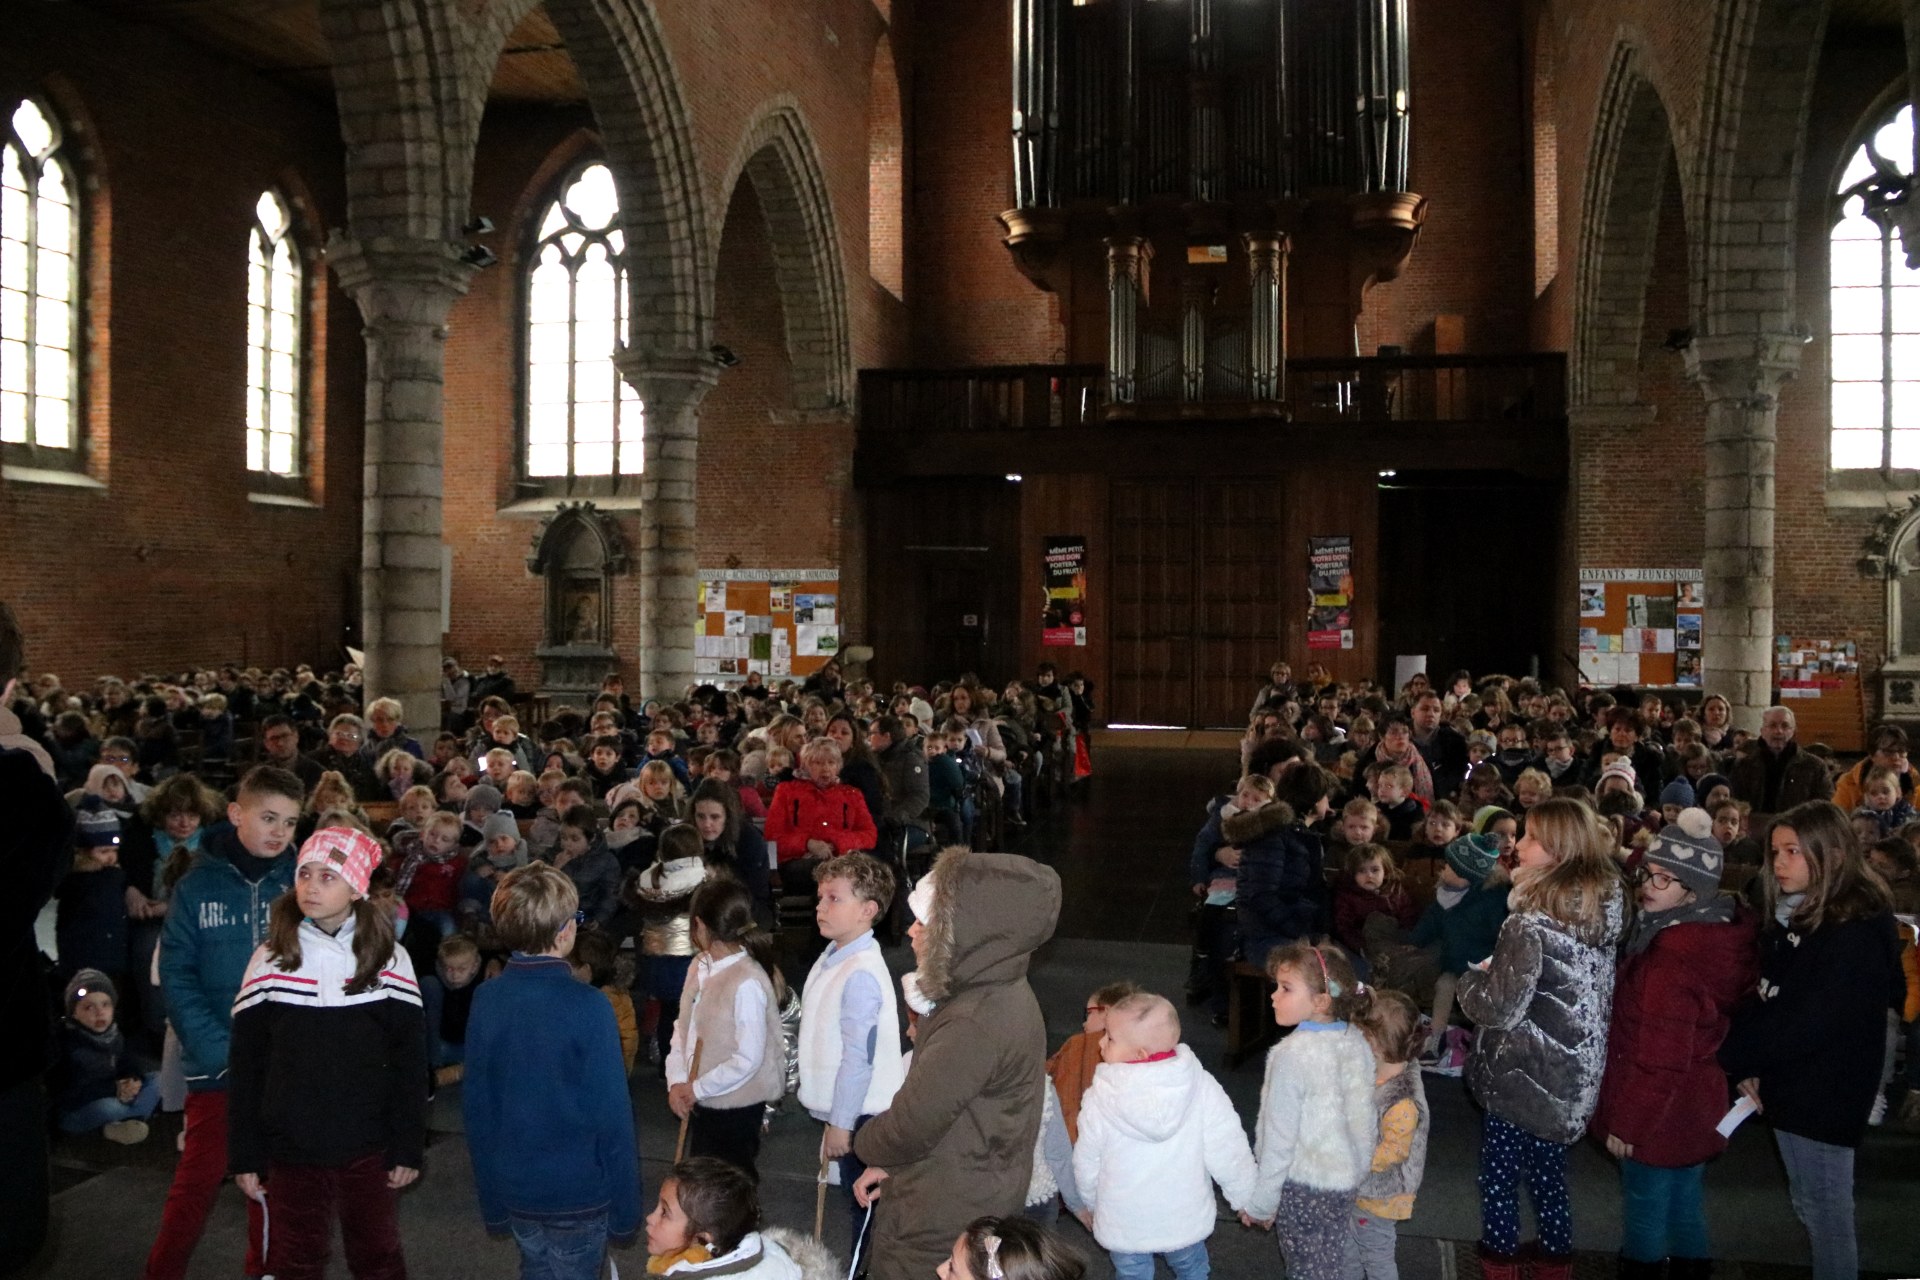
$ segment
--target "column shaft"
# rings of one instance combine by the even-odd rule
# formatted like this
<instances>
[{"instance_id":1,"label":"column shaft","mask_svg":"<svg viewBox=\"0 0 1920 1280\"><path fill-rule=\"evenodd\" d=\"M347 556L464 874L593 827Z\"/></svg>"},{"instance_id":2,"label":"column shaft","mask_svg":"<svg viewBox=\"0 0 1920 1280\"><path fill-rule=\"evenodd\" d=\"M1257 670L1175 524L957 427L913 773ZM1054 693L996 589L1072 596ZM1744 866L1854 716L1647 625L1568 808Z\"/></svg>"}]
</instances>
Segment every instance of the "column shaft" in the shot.
<instances>
[{"instance_id":1,"label":"column shaft","mask_svg":"<svg viewBox=\"0 0 1920 1280\"><path fill-rule=\"evenodd\" d=\"M397 697L415 731L429 730L439 723L442 574L443 411L444 353L447 314L467 287L473 268L459 259L463 246L436 241L381 238L354 240L335 235L327 256L344 289L354 297L363 315L367 369L362 520L362 629L367 697Z\"/></svg>"}]
</instances>

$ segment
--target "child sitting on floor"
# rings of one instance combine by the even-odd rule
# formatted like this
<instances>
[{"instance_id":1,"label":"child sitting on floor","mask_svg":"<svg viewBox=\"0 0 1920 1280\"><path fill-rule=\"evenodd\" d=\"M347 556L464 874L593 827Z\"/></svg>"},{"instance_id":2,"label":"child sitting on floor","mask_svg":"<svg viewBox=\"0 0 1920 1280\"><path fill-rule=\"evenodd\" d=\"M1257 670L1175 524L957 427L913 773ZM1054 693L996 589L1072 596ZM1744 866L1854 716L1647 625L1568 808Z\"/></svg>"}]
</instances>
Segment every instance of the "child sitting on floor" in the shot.
<instances>
[{"instance_id":1,"label":"child sitting on floor","mask_svg":"<svg viewBox=\"0 0 1920 1280\"><path fill-rule=\"evenodd\" d=\"M60 1025L60 1059L54 1108L61 1130L72 1135L100 1131L108 1140L128 1146L142 1141L149 1135L146 1121L159 1103L158 1075L128 1051L123 1033L115 1022L116 989L108 976L95 968L81 969L67 985L65 996L67 1015Z\"/></svg>"}]
</instances>

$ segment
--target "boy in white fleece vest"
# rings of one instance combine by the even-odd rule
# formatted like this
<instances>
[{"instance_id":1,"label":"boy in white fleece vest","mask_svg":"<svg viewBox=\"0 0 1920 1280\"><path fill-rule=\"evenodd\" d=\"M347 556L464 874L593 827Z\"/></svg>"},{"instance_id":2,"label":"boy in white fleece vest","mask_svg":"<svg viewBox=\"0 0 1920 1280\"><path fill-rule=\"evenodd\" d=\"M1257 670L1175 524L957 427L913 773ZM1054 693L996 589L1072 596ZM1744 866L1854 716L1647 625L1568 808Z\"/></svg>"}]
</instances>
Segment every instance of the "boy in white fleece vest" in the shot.
<instances>
[{"instance_id":1,"label":"boy in white fleece vest","mask_svg":"<svg viewBox=\"0 0 1920 1280\"><path fill-rule=\"evenodd\" d=\"M1163 1254L1179 1280L1206 1280L1210 1267L1206 1244L1215 1224L1214 1181L1237 1211L1250 1204L1258 1176L1248 1139L1225 1091L1180 1041L1179 1015L1166 998L1144 992L1118 1002L1108 1012L1100 1065L1082 1103L1074 1162L1075 1179L1091 1210L1094 1239L1110 1253L1118 1280L1153 1280L1155 1254Z\"/></svg>"},{"instance_id":2,"label":"boy in white fleece vest","mask_svg":"<svg viewBox=\"0 0 1920 1280\"><path fill-rule=\"evenodd\" d=\"M846 1191L857 1242L864 1211L852 1203L851 1188L865 1167L852 1152L852 1135L871 1117L887 1109L905 1077L894 984L872 931L873 922L891 903L895 882L890 868L872 856L857 853L823 861L814 871L817 885L816 922L828 946L813 965L804 986L799 1041L801 1103L814 1118L824 1123L821 1160L838 1160L838 1185Z\"/></svg>"}]
</instances>

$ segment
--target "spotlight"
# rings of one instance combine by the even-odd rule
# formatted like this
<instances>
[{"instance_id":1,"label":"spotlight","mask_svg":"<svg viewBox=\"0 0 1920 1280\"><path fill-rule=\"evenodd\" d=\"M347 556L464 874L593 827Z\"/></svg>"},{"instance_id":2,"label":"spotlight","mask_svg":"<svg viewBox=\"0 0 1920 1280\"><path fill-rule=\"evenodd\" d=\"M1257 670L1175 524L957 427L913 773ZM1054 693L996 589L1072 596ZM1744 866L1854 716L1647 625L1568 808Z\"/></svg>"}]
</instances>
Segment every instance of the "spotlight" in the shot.
<instances>
[{"instance_id":1,"label":"spotlight","mask_svg":"<svg viewBox=\"0 0 1920 1280\"><path fill-rule=\"evenodd\" d=\"M1004 476L1006 481L1012 483L1021 483L1024 477L1018 473L1008 473Z\"/></svg>"},{"instance_id":2,"label":"spotlight","mask_svg":"<svg viewBox=\"0 0 1920 1280\"><path fill-rule=\"evenodd\" d=\"M728 347L719 344L715 344L709 347L709 356L716 365L722 368L731 368L737 366L740 362L740 358Z\"/></svg>"},{"instance_id":3,"label":"spotlight","mask_svg":"<svg viewBox=\"0 0 1920 1280\"><path fill-rule=\"evenodd\" d=\"M485 269L496 264L499 260L496 254L484 245L474 245L465 250L460 256L462 261L477 268Z\"/></svg>"}]
</instances>

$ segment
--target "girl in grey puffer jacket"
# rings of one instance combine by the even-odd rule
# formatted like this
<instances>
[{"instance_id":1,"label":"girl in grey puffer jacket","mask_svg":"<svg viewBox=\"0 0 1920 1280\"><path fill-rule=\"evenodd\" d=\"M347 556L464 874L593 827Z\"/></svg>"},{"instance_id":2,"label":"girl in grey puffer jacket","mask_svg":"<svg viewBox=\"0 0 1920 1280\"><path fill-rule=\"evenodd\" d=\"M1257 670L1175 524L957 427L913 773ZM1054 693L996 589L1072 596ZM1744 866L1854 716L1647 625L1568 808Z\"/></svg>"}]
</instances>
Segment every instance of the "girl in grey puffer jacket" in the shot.
<instances>
[{"instance_id":1,"label":"girl in grey puffer jacket","mask_svg":"<svg viewBox=\"0 0 1920 1280\"><path fill-rule=\"evenodd\" d=\"M1483 1273L1496 1280L1519 1275L1518 1188L1524 1178L1539 1222L1540 1252L1532 1269L1537 1280L1563 1280L1571 1274L1572 1234L1566 1179L1567 1149L1585 1133L1605 1070L1615 951L1624 920L1624 890L1612 856L1613 836L1592 811L1576 800L1550 800L1530 811L1509 901L1512 909L1490 958L1468 969L1458 984L1459 1005L1479 1027L1467 1082L1486 1111L1480 1174L1483 1226L1480 1248Z\"/></svg>"}]
</instances>

